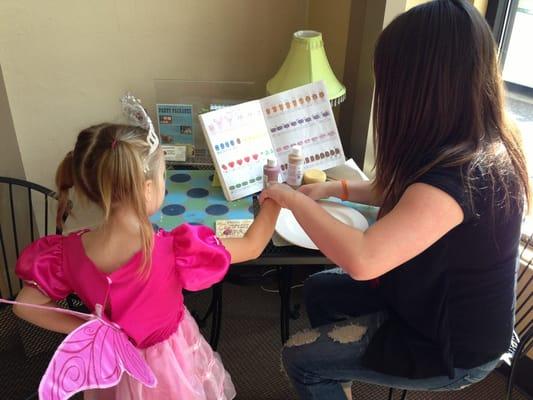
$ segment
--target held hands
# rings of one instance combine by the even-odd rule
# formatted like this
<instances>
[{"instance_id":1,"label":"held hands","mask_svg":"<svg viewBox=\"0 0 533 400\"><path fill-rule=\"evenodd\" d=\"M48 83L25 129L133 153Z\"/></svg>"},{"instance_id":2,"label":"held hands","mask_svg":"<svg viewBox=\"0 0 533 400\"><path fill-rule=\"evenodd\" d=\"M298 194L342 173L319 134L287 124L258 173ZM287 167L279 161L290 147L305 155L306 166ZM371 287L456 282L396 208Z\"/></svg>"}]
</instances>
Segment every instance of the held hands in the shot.
<instances>
[{"instance_id":1,"label":"held hands","mask_svg":"<svg viewBox=\"0 0 533 400\"><path fill-rule=\"evenodd\" d=\"M259 199L260 204L263 204L264 200L271 199L284 208L291 208L294 203L296 197L298 193L292 188L285 184L273 184L263 191L260 196Z\"/></svg>"},{"instance_id":2,"label":"held hands","mask_svg":"<svg viewBox=\"0 0 533 400\"><path fill-rule=\"evenodd\" d=\"M284 184L275 184L269 187L262 192L259 199L261 205L268 197L278 203L281 207L290 209L294 203L295 199L298 195L298 192L307 196L314 200L318 200L332 196L338 196L338 182L327 182L323 183L319 183L303 185L297 191Z\"/></svg>"}]
</instances>

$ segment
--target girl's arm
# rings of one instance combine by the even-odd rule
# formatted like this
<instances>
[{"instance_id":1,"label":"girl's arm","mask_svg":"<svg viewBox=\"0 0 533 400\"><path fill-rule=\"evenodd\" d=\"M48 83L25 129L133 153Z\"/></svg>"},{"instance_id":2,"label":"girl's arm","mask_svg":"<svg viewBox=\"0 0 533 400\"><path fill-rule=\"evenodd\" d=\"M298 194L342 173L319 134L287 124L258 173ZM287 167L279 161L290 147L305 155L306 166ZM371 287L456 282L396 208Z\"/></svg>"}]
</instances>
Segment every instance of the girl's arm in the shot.
<instances>
[{"instance_id":1,"label":"girl's arm","mask_svg":"<svg viewBox=\"0 0 533 400\"><path fill-rule=\"evenodd\" d=\"M237 263L258 258L270 240L273 234L277 218L280 211L280 206L272 200L267 200L262 203L260 211L247 231L243 238L231 238L221 239L222 243L231 255L232 263Z\"/></svg>"},{"instance_id":2,"label":"girl's arm","mask_svg":"<svg viewBox=\"0 0 533 400\"><path fill-rule=\"evenodd\" d=\"M381 196L377 192L372 181L347 181L348 200L355 202L377 206L381 206L382 202ZM301 186L298 190L300 192L315 200L331 197L343 198L343 187L341 181L329 181L324 183L310 184Z\"/></svg>"},{"instance_id":3,"label":"girl's arm","mask_svg":"<svg viewBox=\"0 0 533 400\"><path fill-rule=\"evenodd\" d=\"M369 280L380 276L420 254L448 232L463 221L463 211L457 202L445 192L435 187L422 183L415 183L407 188L397 205L387 214L364 232L353 228L337 220L329 214L312 199L284 185L275 185L262 192L261 200L272 198L282 206L290 209L301 226L321 251L333 262L341 267L356 280Z\"/></svg>"},{"instance_id":4,"label":"girl's arm","mask_svg":"<svg viewBox=\"0 0 533 400\"><path fill-rule=\"evenodd\" d=\"M65 334L68 334L81 325L86 321L71 315L63 314L54 311L50 311L35 309L21 305L13 305L13 312L19 317L42 328ZM16 299L19 302L47 306L51 308L57 307L57 304L37 289L33 287L25 285L19 293Z\"/></svg>"}]
</instances>

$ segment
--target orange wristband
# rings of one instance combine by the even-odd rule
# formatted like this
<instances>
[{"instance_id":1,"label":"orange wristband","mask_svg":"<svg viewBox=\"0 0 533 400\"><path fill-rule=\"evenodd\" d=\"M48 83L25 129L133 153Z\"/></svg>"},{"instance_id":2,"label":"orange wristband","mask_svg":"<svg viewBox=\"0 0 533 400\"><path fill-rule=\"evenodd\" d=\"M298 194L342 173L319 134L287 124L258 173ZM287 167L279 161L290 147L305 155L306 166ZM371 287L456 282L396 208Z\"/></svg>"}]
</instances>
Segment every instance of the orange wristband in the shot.
<instances>
[{"instance_id":1,"label":"orange wristband","mask_svg":"<svg viewBox=\"0 0 533 400\"><path fill-rule=\"evenodd\" d=\"M340 198L340 199L344 201L348 200L348 190L347 181L343 179L343 180L340 181L342 186L342 192Z\"/></svg>"}]
</instances>

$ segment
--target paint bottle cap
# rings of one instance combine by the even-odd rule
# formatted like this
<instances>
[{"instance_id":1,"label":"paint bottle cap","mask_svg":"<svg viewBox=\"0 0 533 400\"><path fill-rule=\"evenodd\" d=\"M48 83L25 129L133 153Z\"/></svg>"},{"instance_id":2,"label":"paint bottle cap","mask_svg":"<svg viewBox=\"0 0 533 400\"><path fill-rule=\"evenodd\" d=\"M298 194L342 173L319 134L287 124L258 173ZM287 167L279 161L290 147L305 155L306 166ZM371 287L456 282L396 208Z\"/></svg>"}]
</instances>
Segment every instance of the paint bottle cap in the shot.
<instances>
[{"instance_id":1,"label":"paint bottle cap","mask_svg":"<svg viewBox=\"0 0 533 400\"><path fill-rule=\"evenodd\" d=\"M291 154L297 156L301 156L302 154L302 147L299 145L294 145L291 150Z\"/></svg>"},{"instance_id":2,"label":"paint bottle cap","mask_svg":"<svg viewBox=\"0 0 533 400\"><path fill-rule=\"evenodd\" d=\"M267 159L267 166L270 167L274 167L278 164L277 163L276 159Z\"/></svg>"}]
</instances>

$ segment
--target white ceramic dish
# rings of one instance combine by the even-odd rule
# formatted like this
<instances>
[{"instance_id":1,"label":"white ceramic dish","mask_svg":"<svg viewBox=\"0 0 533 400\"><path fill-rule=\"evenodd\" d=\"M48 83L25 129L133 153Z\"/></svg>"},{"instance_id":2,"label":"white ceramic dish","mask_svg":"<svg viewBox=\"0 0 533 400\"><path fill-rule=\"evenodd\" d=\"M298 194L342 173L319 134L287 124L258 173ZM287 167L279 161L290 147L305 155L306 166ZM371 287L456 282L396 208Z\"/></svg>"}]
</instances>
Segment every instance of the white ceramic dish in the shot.
<instances>
[{"instance_id":1,"label":"white ceramic dish","mask_svg":"<svg viewBox=\"0 0 533 400\"><path fill-rule=\"evenodd\" d=\"M290 210L282 209L278 218L276 225L276 232L287 241L298 246L311 249L318 249L317 247L301 227ZM354 209L338 203L323 200L318 202L328 213L338 220L345 224L364 231L368 228L368 222L362 214Z\"/></svg>"}]
</instances>

